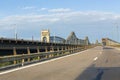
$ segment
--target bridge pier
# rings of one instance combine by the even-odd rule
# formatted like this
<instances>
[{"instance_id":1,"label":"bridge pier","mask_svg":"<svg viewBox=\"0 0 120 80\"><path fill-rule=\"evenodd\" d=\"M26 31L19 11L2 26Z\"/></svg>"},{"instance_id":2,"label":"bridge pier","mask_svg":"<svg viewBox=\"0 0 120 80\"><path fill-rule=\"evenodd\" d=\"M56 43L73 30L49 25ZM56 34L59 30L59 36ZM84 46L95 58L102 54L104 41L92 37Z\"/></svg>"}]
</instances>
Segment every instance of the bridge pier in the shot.
<instances>
[{"instance_id":1,"label":"bridge pier","mask_svg":"<svg viewBox=\"0 0 120 80\"><path fill-rule=\"evenodd\" d=\"M39 46L37 48L37 53L40 53ZM38 60L40 60L40 56L38 56Z\"/></svg>"},{"instance_id":2,"label":"bridge pier","mask_svg":"<svg viewBox=\"0 0 120 80\"><path fill-rule=\"evenodd\" d=\"M54 48L53 46L50 52L54 52ZM50 57L54 57L55 55L56 54L51 54Z\"/></svg>"},{"instance_id":3,"label":"bridge pier","mask_svg":"<svg viewBox=\"0 0 120 80\"><path fill-rule=\"evenodd\" d=\"M24 66L24 59L22 59L22 60L21 63L22 61L22 66Z\"/></svg>"},{"instance_id":4,"label":"bridge pier","mask_svg":"<svg viewBox=\"0 0 120 80\"><path fill-rule=\"evenodd\" d=\"M59 52L60 51L59 47L57 45L57 51ZM58 54L57 52L57 56L59 56L59 53Z\"/></svg>"},{"instance_id":5,"label":"bridge pier","mask_svg":"<svg viewBox=\"0 0 120 80\"><path fill-rule=\"evenodd\" d=\"M13 48L13 55L16 56L17 54L16 48L14 46ZM13 63L16 64L17 62L15 59Z\"/></svg>"},{"instance_id":6,"label":"bridge pier","mask_svg":"<svg viewBox=\"0 0 120 80\"><path fill-rule=\"evenodd\" d=\"M62 45L62 56L64 53L63 50L64 52L64 47Z\"/></svg>"},{"instance_id":7,"label":"bridge pier","mask_svg":"<svg viewBox=\"0 0 120 80\"><path fill-rule=\"evenodd\" d=\"M27 47L27 54L30 55L30 49L31 48ZM30 62L30 58L28 58L28 62Z\"/></svg>"},{"instance_id":8,"label":"bridge pier","mask_svg":"<svg viewBox=\"0 0 120 80\"><path fill-rule=\"evenodd\" d=\"M48 52L48 47L46 45L45 50L45 52ZM49 57L48 53L46 56L45 54L45 58L49 58Z\"/></svg>"}]
</instances>

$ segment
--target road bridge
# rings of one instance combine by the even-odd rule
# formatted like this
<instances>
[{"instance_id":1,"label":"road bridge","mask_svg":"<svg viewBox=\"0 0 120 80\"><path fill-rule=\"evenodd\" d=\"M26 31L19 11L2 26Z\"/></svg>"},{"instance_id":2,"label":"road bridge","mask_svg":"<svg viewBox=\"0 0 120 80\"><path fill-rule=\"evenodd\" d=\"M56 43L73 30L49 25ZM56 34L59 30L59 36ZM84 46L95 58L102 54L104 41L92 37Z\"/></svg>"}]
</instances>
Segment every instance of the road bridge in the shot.
<instances>
[{"instance_id":1,"label":"road bridge","mask_svg":"<svg viewBox=\"0 0 120 80\"><path fill-rule=\"evenodd\" d=\"M21 68L17 68L13 70L5 72L1 72L0 75L0 80L119 80L120 78L120 60L119 55L120 57L120 51L116 49L111 47L107 47L103 48L100 46L99 46L80 52L79 52L75 54L71 54L71 55L60 58L59 58L44 62L40 63L42 62L33 65L25 66Z\"/></svg>"},{"instance_id":2,"label":"road bridge","mask_svg":"<svg viewBox=\"0 0 120 80\"><path fill-rule=\"evenodd\" d=\"M115 46L120 45L120 43L116 41L109 38L102 38L102 44L106 46Z\"/></svg>"},{"instance_id":3,"label":"road bridge","mask_svg":"<svg viewBox=\"0 0 120 80\"><path fill-rule=\"evenodd\" d=\"M81 51L88 48L90 46L91 46L89 41L88 38L88 36L85 40L81 40L77 38L74 32L72 32L67 40L66 40L62 38L57 36L51 37L50 38L50 34L49 30L45 30L41 31L41 41L30 40L18 39L12 39L4 38L0 38L0 61L2 64L0 64L0 66L1 68L1 65L4 65L3 66L7 64L7 65L12 64L14 63L15 65L18 64L22 64L26 62L37 61L35 60L39 61L56 57L58 57L70 54ZM55 43L54 41L55 39Z\"/></svg>"}]
</instances>

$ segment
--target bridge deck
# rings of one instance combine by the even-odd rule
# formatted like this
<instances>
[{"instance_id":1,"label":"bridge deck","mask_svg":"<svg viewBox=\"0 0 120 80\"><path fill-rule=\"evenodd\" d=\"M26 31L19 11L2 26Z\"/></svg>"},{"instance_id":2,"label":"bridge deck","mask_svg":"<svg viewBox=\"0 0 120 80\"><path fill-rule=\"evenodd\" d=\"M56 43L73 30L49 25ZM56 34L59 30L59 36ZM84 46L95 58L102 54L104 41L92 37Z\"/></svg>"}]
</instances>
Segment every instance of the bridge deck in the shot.
<instances>
[{"instance_id":1,"label":"bridge deck","mask_svg":"<svg viewBox=\"0 0 120 80\"><path fill-rule=\"evenodd\" d=\"M49 62L42 64L41 64L27 68L21 69L23 70L18 70L13 72L1 75L0 76L0 80L74 80L89 66L93 63L93 59L97 56L100 55L101 49L99 51L98 47L99 48L98 46L97 48L88 50L86 51L75 54L74 54L71 56L57 60Z\"/></svg>"}]
</instances>

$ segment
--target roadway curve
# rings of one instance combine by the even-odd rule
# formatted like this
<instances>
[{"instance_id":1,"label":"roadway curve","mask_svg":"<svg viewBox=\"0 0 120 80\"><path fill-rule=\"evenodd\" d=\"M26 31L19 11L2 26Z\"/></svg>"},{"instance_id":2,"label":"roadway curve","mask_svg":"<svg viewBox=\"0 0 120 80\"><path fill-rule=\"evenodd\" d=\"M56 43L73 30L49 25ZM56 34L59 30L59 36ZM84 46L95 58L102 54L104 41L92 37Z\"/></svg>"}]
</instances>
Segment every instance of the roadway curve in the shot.
<instances>
[{"instance_id":1,"label":"roadway curve","mask_svg":"<svg viewBox=\"0 0 120 80\"><path fill-rule=\"evenodd\" d=\"M38 64L31 67L24 68L24 66L21 70L21 68L18 68L18 70L12 72L4 73L1 72L0 75L0 80L120 80L120 51L113 48L107 47L103 49L103 48L99 46L82 52L77 53L73 55L65 57L60 59L54 60L51 61Z\"/></svg>"}]
</instances>

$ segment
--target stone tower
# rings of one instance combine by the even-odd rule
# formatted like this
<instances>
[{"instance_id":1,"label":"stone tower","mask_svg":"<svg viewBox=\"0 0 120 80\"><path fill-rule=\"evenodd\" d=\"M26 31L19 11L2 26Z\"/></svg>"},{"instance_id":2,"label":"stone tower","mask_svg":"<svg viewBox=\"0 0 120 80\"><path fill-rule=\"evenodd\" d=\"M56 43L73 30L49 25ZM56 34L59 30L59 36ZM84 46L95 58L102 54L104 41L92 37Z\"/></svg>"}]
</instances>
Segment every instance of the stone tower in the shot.
<instances>
[{"instance_id":1,"label":"stone tower","mask_svg":"<svg viewBox=\"0 0 120 80\"><path fill-rule=\"evenodd\" d=\"M45 42L49 43L50 41L50 31L48 30L42 30L41 33L41 42Z\"/></svg>"}]
</instances>

